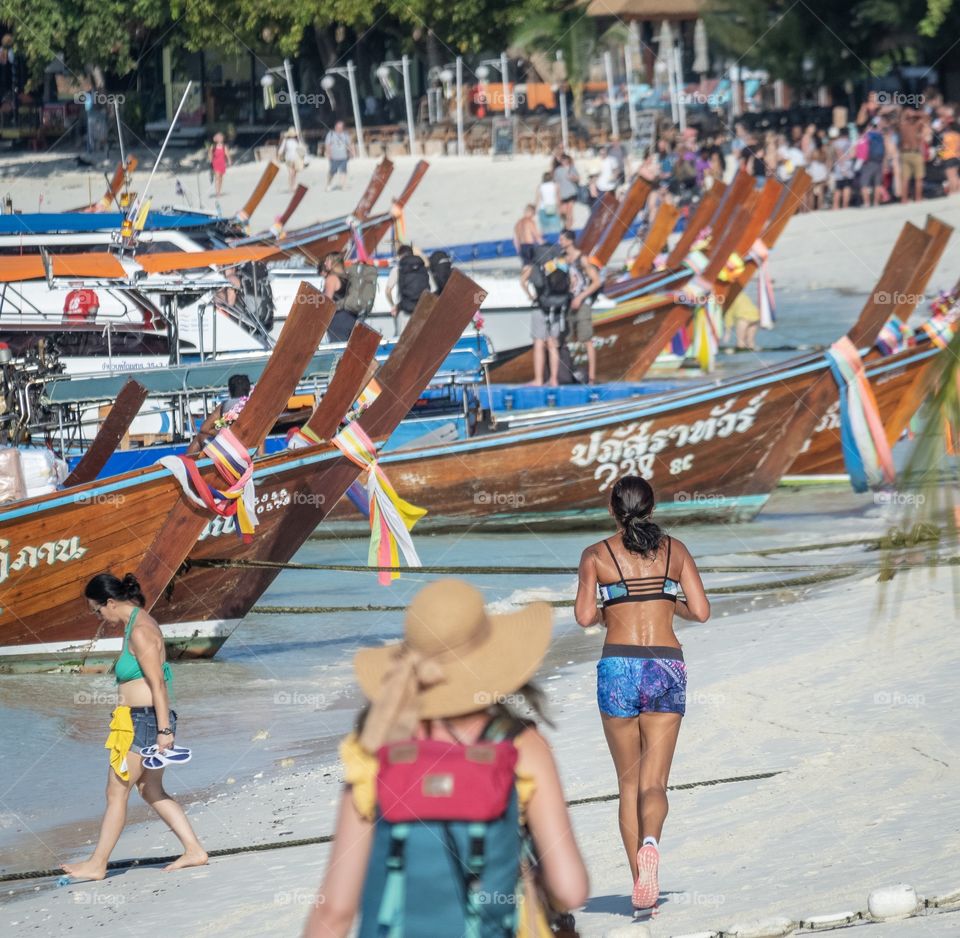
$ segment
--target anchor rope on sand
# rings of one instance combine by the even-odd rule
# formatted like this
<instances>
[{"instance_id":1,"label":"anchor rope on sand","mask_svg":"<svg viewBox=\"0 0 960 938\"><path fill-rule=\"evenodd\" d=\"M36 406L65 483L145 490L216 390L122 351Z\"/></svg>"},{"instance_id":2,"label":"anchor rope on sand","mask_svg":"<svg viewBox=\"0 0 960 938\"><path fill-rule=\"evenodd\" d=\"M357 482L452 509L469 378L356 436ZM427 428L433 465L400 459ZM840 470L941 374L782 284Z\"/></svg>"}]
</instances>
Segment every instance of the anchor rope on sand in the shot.
<instances>
[{"instance_id":1,"label":"anchor rope on sand","mask_svg":"<svg viewBox=\"0 0 960 938\"><path fill-rule=\"evenodd\" d=\"M320 845L332 842L333 834L312 837L209 850L208 855L211 859L299 846ZM677 791L770 778L782 774L784 770L684 783L668 786L668 790ZM108 871L128 869L140 866L153 866L170 863L179 858L173 855L162 857L143 857L112 861L107 864ZM62 869L45 869L0 875L0 883L11 882L63 875ZM617 793L567 801L567 806L571 807L618 799Z\"/></svg>"}]
</instances>

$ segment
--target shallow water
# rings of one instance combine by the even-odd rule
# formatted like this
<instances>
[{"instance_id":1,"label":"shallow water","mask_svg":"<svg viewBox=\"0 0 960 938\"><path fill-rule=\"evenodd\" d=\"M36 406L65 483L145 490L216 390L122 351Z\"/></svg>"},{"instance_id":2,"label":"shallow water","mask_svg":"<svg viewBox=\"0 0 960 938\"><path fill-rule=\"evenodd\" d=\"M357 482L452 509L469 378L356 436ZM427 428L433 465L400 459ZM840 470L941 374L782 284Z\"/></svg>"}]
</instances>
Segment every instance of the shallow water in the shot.
<instances>
[{"instance_id":1,"label":"shallow water","mask_svg":"<svg viewBox=\"0 0 960 938\"><path fill-rule=\"evenodd\" d=\"M175 664L175 705L181 721L178 742L196 750L188 774L193 792L215 789L228 781L267 772L285 756L328 755L354 718L358 699L351 680L351 658L358 647L397 638L402 632L402 612L357 611L332 614L252 614L243 622L214 661ZM106 759L102 749L116 686L110 676L4 675L0 680L0 759L4 768L0 792L0 867L20 870L70 837L64 833L72 824L82 844L91 833L90 821L100 815ZM718 563L761 547L876 535L886 526L871 497L842 492L779 493L754 523L685 527L679 534L702 563ZM426 565L490 565L510 570L528 565L576 566L582 548L593 540L589 532L537 534L518 523L514 533L419 536L415 542ZM431 576L410 572L386 589L369 573L289 571L280 575L260 602L265 606L326 606L403 605ZM764 345L828 344L855 318L863 299L831 292L827 295L782 295L778 330L760 335ZM543 598L572 598L576 577L571 573L537 576L510 573L471 577L493 605ZM308 540L295 559L307 563L366 563L366 542L356 539ZM751 368L780 357L782 353L729 356L723 368ZM707 585L761 582L762 574L708 574ZM579 635L568 608L558 610L558 641ZM570 654L581 658L593 655L595 642L574 641ZM727 607L764 600L747 594L724 602Z\"/></svg>"}]
</instances>

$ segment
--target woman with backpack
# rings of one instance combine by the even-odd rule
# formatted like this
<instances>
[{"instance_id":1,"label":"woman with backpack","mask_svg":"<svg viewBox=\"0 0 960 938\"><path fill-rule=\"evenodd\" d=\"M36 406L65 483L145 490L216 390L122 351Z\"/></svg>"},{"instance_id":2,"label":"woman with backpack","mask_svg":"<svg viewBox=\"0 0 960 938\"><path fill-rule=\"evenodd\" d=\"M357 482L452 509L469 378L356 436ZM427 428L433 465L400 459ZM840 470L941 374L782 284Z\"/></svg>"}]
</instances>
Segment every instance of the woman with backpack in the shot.
<instances>
[{"instance_id":1,"label":"woman with backpack","mask_svg":"<svg viewBox=\"0 0 960 938\"><path fill-rule=\"evenodd\" d=\"M448 579L429 584L416 595L407 610L403 642L358 651L354 663L358 684L371 703L341 747L346 785L340 803L333 846L323 881L306 926L305 938L346 936L359 912L358 938L387 934L406 937L470 935L476 938L538 937L551 935L539 884L555 905L567 910L582 905L588 894L587 874L573 834L553 755L533 722L516 716L515 705L540 715L541 694L529 683L551 642L552 612L547 603L535 603L509 615L487 613L481 593L464 581Z\"/></svg>"},{"instance_id":2,"label":"woman with backpack","mask_svg":"<svg viewBox=\"0 0 960 938\"><path fill-rule=\"evenodd\" d=\"M686 702L686 671L681 647L673 628L674 616L705 623L711 612L695 562L684 544L670 537L653 521L654 495L650 484L638 476L623 476L611 490L610 512L618 528L614 535L588 547L581 557L574 613L582 628L600 624L606 628L605 645L598 665L597 696L604 731L619 781L619 827L634 881L632 900L637 909L654 908L659 897L659 843L668 810L667 782Z\"/></svg>"}]
</instances>

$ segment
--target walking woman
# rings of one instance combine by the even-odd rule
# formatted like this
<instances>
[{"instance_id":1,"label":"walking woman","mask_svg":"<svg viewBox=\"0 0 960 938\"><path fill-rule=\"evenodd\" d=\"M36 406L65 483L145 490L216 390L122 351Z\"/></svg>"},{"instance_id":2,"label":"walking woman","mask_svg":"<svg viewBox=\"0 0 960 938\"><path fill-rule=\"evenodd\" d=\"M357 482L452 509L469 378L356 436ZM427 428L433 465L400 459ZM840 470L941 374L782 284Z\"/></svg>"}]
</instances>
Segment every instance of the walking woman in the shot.
<instances>
[{"instance_id":1,"label":"walking woman","mask_svg":"<svg viewBox=\"0 0 960 938\"><path fill-rule=\"evenodd\" d=\"M213 138L213 143L210 147L208 153L211 170L214 180L214 195L219 198L222 194L223 180L228 167L233 163L226 145L224 135L218 131Z\"/></svg>"},{"instance_id":2,"label":"walking woman","mask_svg":"<svg viewBox=\"0 0 960 938\"><path fill-rule=\"evenodd\" d=\"M335 303L336 310L326 335L327 342L344 342L348 341L353 328L360 316L344 308L343 304L348 288L348 275L343 253L333 252L324 256L317 271L324 276L323 294Z\"/></svg>"},{"instance_id":3,"label":"walking woman","mask_svg":"<svg viewBox=\"0 0 960 938\"><path fill-rule=\"evenodd\" d=\"M639 476L624 476L611 489L610 512L617 524L617 534L588 547L581 557L575 615L580 626L605 625L607 632L598 671L597 695L604 731L619 779L619 828L634 879L633 904L638 909L654 908L659 896L659 844L668 809L666 789L686 699L686 673L682 651L672 626L674 616L705 623L711 612L696 565L684 544L666 535L653 520L654 496L651 486Z\"/></svg>"},{"instance_id":4,"label":"walking woman","mask_svg":"<svg viewBox=\"0 0 960 938\"><path fill-rule=\"evenodd\" d=\"M102 880L106 875L108 861L125 824L129 796L133 786L183 844L183 855L163 869L167 871L207 864L208 857L198 840L182 808L164 791L163 768L144 769L140 749L155 745L160 753L174 747L177 715L170 707L171 670L166 660L163 637L157 622L143 609L144 598L136 577L129 573L121 580L107 572L90 579L85 589L89 607L105 625L124 628L122 652L115 665L118 705L113 713L106 748L110 749L106 797L107 804L95 852L87 861L61 866L72 879Z\"/></svg>"},{"instance_id":5,"label":"walking woman","mask_svg":"<svg viewBox=\"0 0 960 938\"><path fill-rule=\"evenodd\" d=\"M528 938L551 934L544 900L539 899L525 855L538 854L539 880L553 904L567 910L582 905L588 894L588 877L574 837L551 749L532 721L518 718L513 704L538 714L541 694L529 683L550 643L552 610L541 602L502 616L486 613L481 592L461 580L439 580L420 590L407 610L403 642L359 651L353 664L361 691L373 702L341 747L346 785L341 798L332 852L305 930L306 938L346 938L359 911L358 938L386 935L503 938L521 933Z\"/></svg>"}]
</instances>

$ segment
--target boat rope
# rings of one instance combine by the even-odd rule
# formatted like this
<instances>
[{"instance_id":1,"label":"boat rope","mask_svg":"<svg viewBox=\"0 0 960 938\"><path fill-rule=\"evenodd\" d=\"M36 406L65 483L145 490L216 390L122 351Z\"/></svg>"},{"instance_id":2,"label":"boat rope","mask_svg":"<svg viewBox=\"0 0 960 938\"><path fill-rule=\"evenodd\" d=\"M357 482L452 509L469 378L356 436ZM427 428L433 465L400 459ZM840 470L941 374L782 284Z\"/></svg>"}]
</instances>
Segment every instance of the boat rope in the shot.
<instances>
[{"instance_id":1,"label":"boat rope","mask_svg":"<svg viewBox=\"0 0 960 938\"><path fill-rule=\"evenodd\" d=\"M328 844L334 839L332 833L313 837L246 845L211 850L207 852L211 859L293 847ZM783 769L777 771L691 782L668 786L668 790L677 791L742 782L767 779L783 773ZM178 854L164 857L143 857L109 861L107 865L108 871L121 870L142 866L154 866L170 863L178 859ZM57 868L4 874L0 876L0 883L58 876L64 876L63 870ZM604 795L566 801L568 807L613 801L619 798L619 793Z\"/></svg>"}]
</instances>

